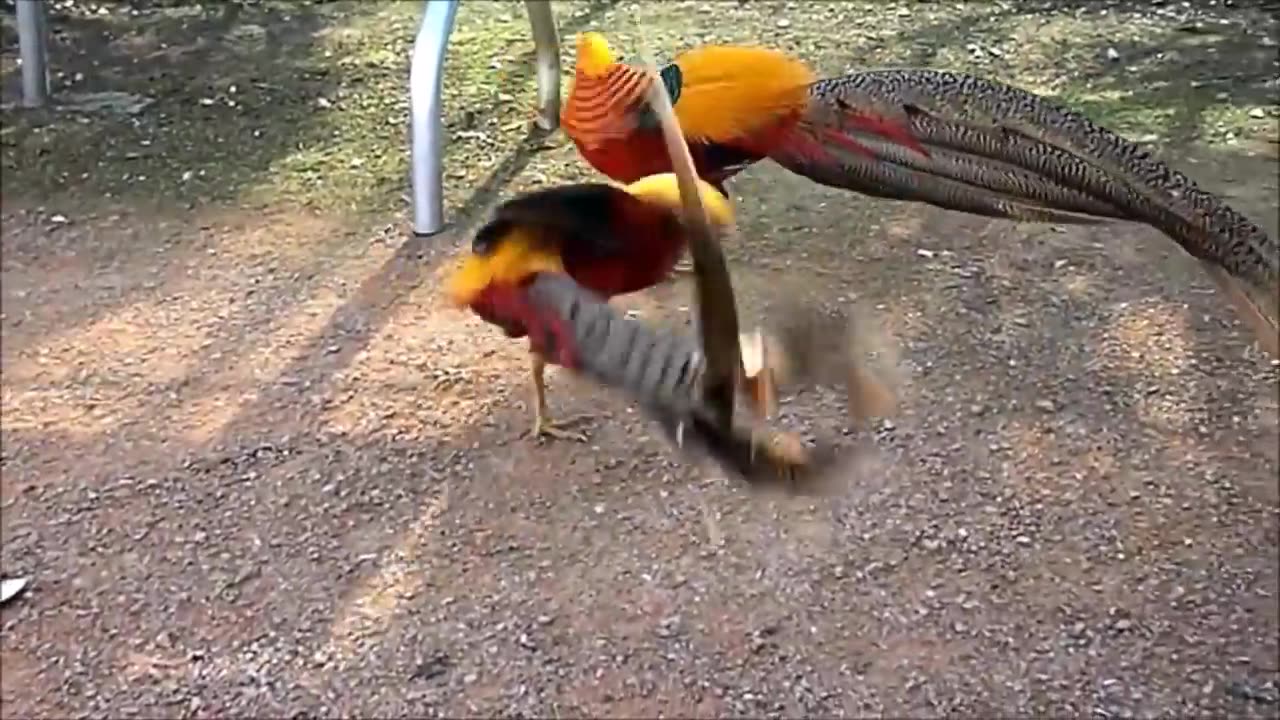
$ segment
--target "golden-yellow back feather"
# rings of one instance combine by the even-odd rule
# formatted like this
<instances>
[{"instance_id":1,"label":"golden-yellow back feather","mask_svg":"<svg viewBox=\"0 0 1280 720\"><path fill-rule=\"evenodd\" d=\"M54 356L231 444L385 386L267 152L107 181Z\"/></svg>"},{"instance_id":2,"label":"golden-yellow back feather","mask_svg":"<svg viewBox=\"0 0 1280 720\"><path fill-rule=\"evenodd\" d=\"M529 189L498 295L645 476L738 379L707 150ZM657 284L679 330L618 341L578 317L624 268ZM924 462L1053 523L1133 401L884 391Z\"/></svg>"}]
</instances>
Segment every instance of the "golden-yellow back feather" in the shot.
<instances>
[{"instance_id":1,"label":"golden-yellow back feather","mask_svg":"<svg viewBox=\"0 0 1280 720\"><path fill-rule=\"evenodd\" d=\"M682 204L677 177L674 173L661 173L647 176L624 186L623 190L636 198L661 206L678 216L682 208ZM713 186L700 178L696 178L695 183L700 197L709 219L717 227L727 227L733 225L735 220L735 214L731 201Z\"/></svg>"},{"instance_id":2,"label":"golden-yellow back feather","mask_svg":"<svg viewBox=\"0 0 1280 720\"><path fill-rule=\"evenodd\" d=\"M815 72L805 63L775 49L751 46L710 45L690 50L677 56L673 62L681 69L682 79L680 93L674 108L685 138L703 140L726 140L745 136L771 125L788 115L803 113L809 101L809 87L816 79Z\"/></svg>"},{"instance_id":3,"label":"golden-yellow back feather","mask_svg":"<svg viewBox=\"0 0 1280 720\"><path fill-rule=\"evenodd\" d=\"M680 92L673 106L685 136L688 140L729 142L744 139L758 131L775 127L789 115L799 116L809 104L809 86L817 77L807 64L778 50L754 46L709 45L681 53L673 60L681 72ZM617 62L607 40L598 32L584 32L578 36L575 77L560 119L566 133L582 144L593 148L610 139L624 137L635 129L634 111L644 102L651 80L641 69Z\"/></svg>"}]
</instances>

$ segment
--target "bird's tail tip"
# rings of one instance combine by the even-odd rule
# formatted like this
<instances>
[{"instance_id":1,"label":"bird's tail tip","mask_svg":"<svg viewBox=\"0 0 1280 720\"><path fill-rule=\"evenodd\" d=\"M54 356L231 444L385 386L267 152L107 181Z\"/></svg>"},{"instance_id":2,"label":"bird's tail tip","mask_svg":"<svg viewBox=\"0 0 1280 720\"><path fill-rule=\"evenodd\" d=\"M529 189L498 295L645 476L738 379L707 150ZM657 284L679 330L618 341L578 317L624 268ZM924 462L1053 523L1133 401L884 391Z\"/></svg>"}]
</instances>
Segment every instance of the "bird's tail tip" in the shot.
<instances>
[{"instance_id":1,"label":"bird's tail tip","mask_svg":"<svg viewBox=\"0 0 1280 720\"><path fill-rule=\"evenodd\" d=\"M1231 275L1223 267L1208 261L1202 261L1203 266L1255 335L1259 345L1275 360L1280 360L1280 289L1273 286L1269 291L1249 292L1241 281Z\"/></svg>"}]
</instances>

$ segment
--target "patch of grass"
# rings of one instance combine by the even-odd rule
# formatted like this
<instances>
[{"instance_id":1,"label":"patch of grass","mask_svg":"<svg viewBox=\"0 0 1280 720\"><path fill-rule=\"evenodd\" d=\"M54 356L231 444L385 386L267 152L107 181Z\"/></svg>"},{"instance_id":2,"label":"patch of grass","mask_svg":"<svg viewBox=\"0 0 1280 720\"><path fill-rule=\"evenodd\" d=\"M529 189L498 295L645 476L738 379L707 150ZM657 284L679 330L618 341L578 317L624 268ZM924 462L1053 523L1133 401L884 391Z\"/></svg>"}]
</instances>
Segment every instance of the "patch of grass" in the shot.
<instances>
[{"instance_id":1,"label":"patch of grass","mask_svg":"<svg viewBox=\"0 0 1280 720\"><path fill-rule=\"evenodd\" d=\"M622 50L635 50L640 33L665 56L702 42L758 42L786 49L813 62L822 74L832 75L870 67L921 66L967 72L999 79L1057 99L1121 133L1150 142L1228 144L1244 138L1272 139L1276 136L1280 33L1276 21L1259 7L1225 9L1210 5L1165 7L1136 2L1056 2L893 3L885 2L801 3L793 2L627 4L608 14L606 28Z\"/></svg>"},{"instance_id":2,"label":"patch of grass","mask_svg":"<svg viewBox=\"0 0 1280 720\"><path fill-rule=\"evenodd\" d=\"M5 196L46 200L72 194L81 203L96 197L193 205L231 202L253 207L285 203L343 212L384 212L400 207L408 186L408 69L421 3L344 1L127 5L63 2L51 20L55 96L66 100L78 92L120 91L148 97L154 102L137 114L4 110L0 154ZM1277 137L1277 24L1260 10L1112 3L725 2L613 3L555 2L566 87L573 67L573 29L604 30L622 54L634 57L642 35L661 60L681 49L705 42L763 43L805 56L826 76L865 67L915 65L967 71L1004 80L1054 97L1127 136L1148 142L1225 144ZM534 92L527 18L520 2L463 3L446 60L446 202L455 206L510 153L532 119ZM6 101L17 99L12 18L3 27ZM575 176L575 166L567 158L554 171Z\"/></svg>"},{"instance_id":3,"label":"patch of grass","mask_svg":"<svg viewBox=\"0 0 1280 720\"><path fill-rule=\"evenodd\" d=\"M85 92L117 91L148 98L153 102L135 115L122 112L82 113L64 109L30 112L6 110L5 122L15 128L4 140L1 155L7 193L53 198L70 191L88 200L95 196L128 200L152 199L190 205L233 200L280 157L313 145L312 131L323 117L319 101L333 92L336 77L317 60L316 38L320 28L359 8L276 3L263 5L209 5L128 12L64 12L51 16L51 63L55 97L64 103Z\"/></svg>"},{"instance_id":4,"label":"patch of grass","mask_svg":"<svg viewBox=\"0 0 1280 720\"><path fill-rule=\"evenodd\" d=\"M309 146L281 158L252 190L256 197L304 199L328 207L358 207L398 202L408 183L409 135L408 67L421 9L417 3L389 2L322 32L316 51L319 58L339 79ZM445 155L451 202L458 202L471 183L506 151L515 136L527 126L532 116L534 88L528 77L513 77L522 51L530 44L528 27L522 6L514 3L475 3L462 6L446 60L446 81L443 96L449 140Z\"/></svg>"},{"instance_id":5,"label":"patch of grass","mask_svg":"<svg viewBox=\"0 0 1280 720\"><path fill-rule=\"evenodd\" d=\"M55 13L51 19L55 96L65 102L81 92L120 91L152 99L140 113L5 110L0 157L6 196L51 199L71 192L83 201L97 196L128 201L157 201L187 205L233 202L246 205L298 204L331 211L384 211L399 204L408 184L408 68L422 4L405 2L217 4L137 10L109 5L107 14L89 11ZM532 116L533 84L524 77L506 78L529 41L523 6L516 3L471 3L461 9L447 61L445 106L452 137L446 154L454 196L464 194L466 181L497 159ZM16 99L16 77L10 77L7 101Z\"/></svg>"}]
</instances>

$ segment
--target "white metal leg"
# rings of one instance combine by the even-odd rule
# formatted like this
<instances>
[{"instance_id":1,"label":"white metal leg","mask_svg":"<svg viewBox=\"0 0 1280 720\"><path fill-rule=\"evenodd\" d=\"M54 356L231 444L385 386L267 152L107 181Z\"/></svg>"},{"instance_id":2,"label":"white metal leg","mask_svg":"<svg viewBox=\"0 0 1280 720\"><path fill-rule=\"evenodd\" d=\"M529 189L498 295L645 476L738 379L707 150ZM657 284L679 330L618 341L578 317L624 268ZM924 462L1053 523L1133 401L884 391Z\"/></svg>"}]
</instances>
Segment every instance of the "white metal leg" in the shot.
<instances>
[{"instance_id":1,"label":"white metal leg","mask_svg":"<svg viewBox=\"0 0 1280 720\"><path fill-rule=\"evenodd\" d=\"M49 94L49 81L47 67L47 47L45 17L45 4L43 0L17 0L16 6L20 56L22 67L22 81L23 103L26 107L41 107L47 103Z\"/></svg>"},{"instance_id":2,"label":"white metal leg","mask_svg":"<svg viewBox=\"0 0 1280 720\"><path fill-rule=\"evenodd\" d=\"M413 46L410 75L411 173L414 233L428 236L443 229L442 163L444 150L442 96L444 61L458 6L458 0L427 0L422 21ZM538 113L537 124L544 129L553 131L558 125L560 94L559 42L549 0L525 0L536 50Z\"/></svg>"},{"instance_id":3,"label":"white metal leg","mask_svg":"<svg viewBox=\"0 0 1280 720\"><path fill-rule=\"evenodd\" d=\"M443 227L442 167L443 143L442 95L443 69L448 41L454 22L458 4L457 0L427 0L422 21L413 46L410 73L411 174L415 234L424 235L434 234Z\"/></svg>"},{"instance_id":4,"label":"white metal leg","mask_svg":"<svg viewBox=\"0 0 1280 720\"><path fill-rule=\"evenodd\" d=\"M536 49L536 73L538 112L537 125L544 130L553 131L558 127L560 108L560 63L558 34L549 0L526 0L525 4Z\"/></svg>"}]
</instances>

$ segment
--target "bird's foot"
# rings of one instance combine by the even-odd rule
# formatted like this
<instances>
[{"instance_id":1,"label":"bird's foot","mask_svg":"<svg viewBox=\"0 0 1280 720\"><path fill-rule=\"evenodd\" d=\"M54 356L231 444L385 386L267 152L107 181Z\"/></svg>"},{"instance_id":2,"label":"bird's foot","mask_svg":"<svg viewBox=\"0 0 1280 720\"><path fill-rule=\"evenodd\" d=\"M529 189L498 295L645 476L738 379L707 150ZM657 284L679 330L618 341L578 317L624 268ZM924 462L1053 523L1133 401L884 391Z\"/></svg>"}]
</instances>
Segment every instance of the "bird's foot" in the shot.
<instances>
[{"instance_id":1,"label":"bird's foot","mask_svg":"<svg viewBox=\"0 0 1280 720\"><path fill-rule=\"evenodd\" d=\"M593 416L583 414L571 417L566 419L554 420L541 416L537 417L532 428L524 436L536 440L543 439L572 441L585 443L588 439L584 433L574 432L568 429L589 419Z\"/></svg>"},{"instance_id":2,"label":"bird's foot","mask_svg":"<svg viewBox=\"0 0 1280 720\"><path fill-rule=\"evenodd\" d=\"M672 268L671 275L690 275L694 273L694 265L690 262L683 262L682 263L678 263Z\"/></svg>"}]
</instances>

